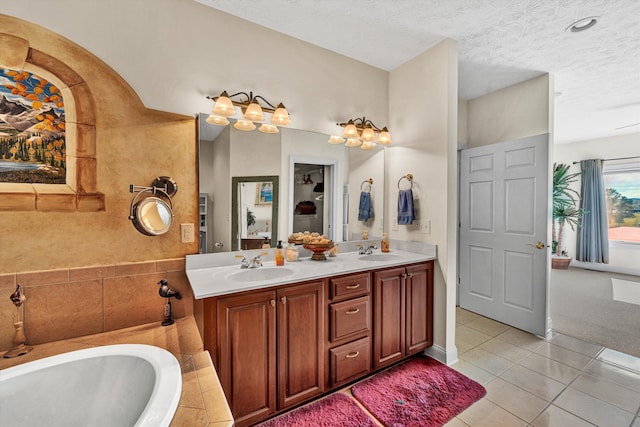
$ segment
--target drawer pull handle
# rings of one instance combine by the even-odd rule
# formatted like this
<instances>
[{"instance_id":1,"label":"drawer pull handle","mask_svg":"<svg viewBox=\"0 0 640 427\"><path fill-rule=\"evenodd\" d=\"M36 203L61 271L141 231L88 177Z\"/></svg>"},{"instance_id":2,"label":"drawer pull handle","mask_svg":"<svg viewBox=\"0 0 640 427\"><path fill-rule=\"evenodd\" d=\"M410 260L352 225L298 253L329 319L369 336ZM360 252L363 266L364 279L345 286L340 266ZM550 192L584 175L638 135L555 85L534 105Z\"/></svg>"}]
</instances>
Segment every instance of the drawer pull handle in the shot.
<instances>
[{"instance_id":1,"label":"drawer pull handle","mask_svg":"<svg viewBox=\"0 0 640 427\"><path fill-rule=\"evenodd\" d=\"M353 285L348 285L347 284L346 289L356 289L360 287L360 285L361 284L357 283Z\"/></svg>"},{"instance_id":2,"label":"drawer pull handle","mask_svg":"<svg viewBox=\"0 0 640 427\"><path fill-rule=\"evenodd\" d=\"M350 315L351 314L356 314L361 310L358 308L353 308L355 309L350 309L346 311L346 314Z\"/></svg>"},{"instance_id":3,"label":"drawer pull handle","mask_svg":"<svg viewBox=\"0 0 640 427\"><path fill-rule=\"evenodd\" d=\"M355 358L359 356L359 351L355 351L355 352L350 353L345 356L347 358Z\"/></svg>"}]
</instances>

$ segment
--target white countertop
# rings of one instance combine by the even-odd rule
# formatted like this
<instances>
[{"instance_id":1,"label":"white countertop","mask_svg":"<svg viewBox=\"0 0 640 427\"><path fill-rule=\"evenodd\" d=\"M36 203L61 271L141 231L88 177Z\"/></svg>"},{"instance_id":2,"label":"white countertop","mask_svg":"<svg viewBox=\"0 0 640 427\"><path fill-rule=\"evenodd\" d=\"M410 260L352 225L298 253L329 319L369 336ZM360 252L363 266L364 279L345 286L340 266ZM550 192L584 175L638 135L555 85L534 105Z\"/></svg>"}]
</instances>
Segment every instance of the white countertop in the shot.
<instances>
[{"instance_id":1,"label":"white countertop","mask_svg":"<svg viewBox=\"0 0 640 427\"><path fill-rule=\"evenodd\" d=\"M263 262L263 266L251 269L240 269L240 260L235 260L234 265L229 265L227 254L225 265L219 265L218 259L223 257L215 258L217 254L187 256L187 266L186 273L196 299L204 298L263 288L344 274L353 273L436 259L435 246L419 251L393 250L389 253L382 253L378 250L374 251L373 257L369 258L356 252L341 253L334 257L329 257L324 261L315 261L308 258L303 258L295 262L285 262L285 266L276 266L273 261Z\"/></svg>"}]
</instances>

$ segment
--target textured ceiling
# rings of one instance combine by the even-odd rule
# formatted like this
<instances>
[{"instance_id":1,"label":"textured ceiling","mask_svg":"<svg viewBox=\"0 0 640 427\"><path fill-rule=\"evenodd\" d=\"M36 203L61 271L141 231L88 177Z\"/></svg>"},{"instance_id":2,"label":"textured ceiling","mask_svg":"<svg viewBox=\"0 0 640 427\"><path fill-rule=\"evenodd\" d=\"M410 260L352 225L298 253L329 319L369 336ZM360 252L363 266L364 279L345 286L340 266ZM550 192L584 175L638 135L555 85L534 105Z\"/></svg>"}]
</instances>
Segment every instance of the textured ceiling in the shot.
<instances>
[{"instance_id":1,"label":"textured ceiling","mask_svg":"<svg viewBox=\"0 0 640 427\"><path fill-rule=\"evenodd\" d=\"M555 142L559 143L598 138L640 131L640 0L634 0L379 0L195 0L228 13L385 70L391 70L418 55L446 37L457 40L459 50L459 97L470 99L548 72L555 77L555 91L562 94L555 97ZM585 32L573 33L564 31L573 21L590 16L600 16L598 24Z\"/></svg>"}]
</instances>

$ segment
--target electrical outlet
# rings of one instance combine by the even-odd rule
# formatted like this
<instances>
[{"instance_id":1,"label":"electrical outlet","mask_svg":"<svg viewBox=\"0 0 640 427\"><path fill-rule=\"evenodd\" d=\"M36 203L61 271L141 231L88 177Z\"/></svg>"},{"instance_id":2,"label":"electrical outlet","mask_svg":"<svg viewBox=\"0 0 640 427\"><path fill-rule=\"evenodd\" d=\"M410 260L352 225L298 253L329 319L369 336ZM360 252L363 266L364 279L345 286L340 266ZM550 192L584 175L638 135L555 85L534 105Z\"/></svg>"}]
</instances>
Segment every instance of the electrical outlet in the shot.
<instances>
[{"instance_id":1,"label":"electrical outlet","mask_svg":"<svg viewBox=\"0 0 640 427\"><path fill-rule=\"evenodd\" d=\"M181 238L181 242L184 243L192 243L195 241L194 224L192 223L187 223L185 224L180 224Z\"/></svg>"},{"instance_id":2,"label":"electrical outlet","mask_svg":"<svg viewBox=\"0 0 640 427\"><path fill-rule=\"evenodd\" d=\"M397 217L392 217L391 222L391 230L394 231L398 231L398 224Z\"/></svg>"},{"instance_id":3,"label":"electrical outlet","mask_svg":"<svg viewBox=\"0 0 640 427\"><path fill-rule=\"evenodd\" d=\"M420 229L423 234L431 234L431 221L428 219L424 220L421 220L420 223Z\"/></svg>"}]
</instances>

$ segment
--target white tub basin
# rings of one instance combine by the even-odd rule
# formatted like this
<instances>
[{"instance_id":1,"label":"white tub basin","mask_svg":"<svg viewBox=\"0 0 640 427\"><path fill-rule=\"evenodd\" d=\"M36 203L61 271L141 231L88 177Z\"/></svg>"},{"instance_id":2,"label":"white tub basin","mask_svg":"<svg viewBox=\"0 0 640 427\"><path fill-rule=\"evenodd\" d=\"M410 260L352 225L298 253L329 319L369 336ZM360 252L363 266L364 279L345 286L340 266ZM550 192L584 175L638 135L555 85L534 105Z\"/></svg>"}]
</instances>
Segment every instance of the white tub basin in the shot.
<instances>
[{"instance_id":1,"label":"white tub basin","mask_svg":"<svg viewBox=\"0 0 640 427\"><path fill-rule=\"evenodd\" d=\"M152 427L169 426L179 402L182 386L182 377L179 363L172 354L158 347L134 344L120 344L84 349L45 358L9 368L0 371L0 426L18 426L22 427L39 426L121 426Z\"/></svg>"},{"instance_id":2,"label":"white tub basin","mask_svg":"<svg viewBox=\"0 0 640 427\"><path fill-rule=\"evenodd\" d=\"M260 267L252 269L243 269L230 274L225 277L226 280L237 282L246 282L267 281L284 278L293 275L294 271L285 267Z\"/></svg>"}]
</instances>

